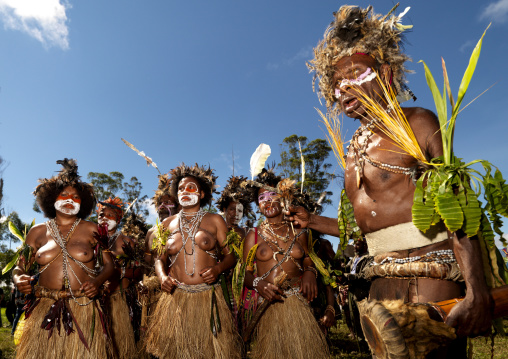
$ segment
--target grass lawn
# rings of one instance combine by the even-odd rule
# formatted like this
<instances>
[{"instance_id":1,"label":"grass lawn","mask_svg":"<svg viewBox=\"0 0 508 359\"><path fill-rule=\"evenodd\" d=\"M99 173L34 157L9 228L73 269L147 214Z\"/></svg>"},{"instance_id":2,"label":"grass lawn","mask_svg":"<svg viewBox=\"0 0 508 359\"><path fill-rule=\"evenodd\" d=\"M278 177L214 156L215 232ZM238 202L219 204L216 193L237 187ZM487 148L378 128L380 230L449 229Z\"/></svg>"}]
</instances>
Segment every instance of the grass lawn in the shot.
<instances>
[{"instance_id":1,"label":"grass lawn","mask_svg":"<svg viewBox=\"0 0 508 359\"><path fill-rule=\"evenodd\" d=\"M329 338L330 350L333 358L340 359L362 359L371 358L370 352L365 344L359 343L348 336L349 332L344 322L338 321L337 326L330 331ZM15 348L11 334L10 336L11 327L0 328L0 359L10 359L15 357ZM473 359L486 359L491 358L491 338L478 338L472 339L473 347ZM500 335L495 336L494 354L494 358L499 359L504 358L508 358L508 337ZM10 324L5 316L5 308L1 308L2 321L3 325ZM508 333L508 318L504 322L505 331Z\"/></svg>"}]
</instances>

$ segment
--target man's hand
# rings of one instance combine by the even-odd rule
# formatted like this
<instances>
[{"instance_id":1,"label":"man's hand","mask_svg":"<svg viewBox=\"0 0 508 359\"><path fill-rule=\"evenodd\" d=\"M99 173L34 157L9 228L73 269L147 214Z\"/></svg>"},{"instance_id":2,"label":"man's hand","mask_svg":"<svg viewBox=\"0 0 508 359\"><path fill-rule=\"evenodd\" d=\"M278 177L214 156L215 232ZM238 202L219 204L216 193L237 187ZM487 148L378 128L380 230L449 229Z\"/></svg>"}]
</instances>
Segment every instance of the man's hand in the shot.
<instances>
[{"instance_id":1,"label":"man's hand","mask_svg":"<svg viewBox=\"0 0 508 359\"><path fill-rule=\"evenodd\" d=\"M303 207L299 206L290 206L288 210L285 213L287 219L291 222L293 222L294 227L299 229L300 228L306 228L309 226L310 220L310 216L311 216Z\"/></svg>"},{"instance_id":2,"label":"man's hand","mask_svg":"<svg viewBox=\"0 0 508 359\"><path fill-rule=\"evenodd\" d=\"M468 293L464 299L453 307L446 320L446 324L456 328L456 333L458 337L470 336L473 337L486 334L490 331L492 323L491 313L492 303L491 296L487 293L478 293L472 294Z\"/></svg>"},{"instance_id":3,"label":"man's hand","mask_svg":"<svg viewBox=\"0 0 508 359\"><path fill-rule=\"evenodd\" d=\"M164 276L161 281L161 290L166 291L164 292L170 293L176 288L177 284L173 278L169 276Z\"/></svg>"},{"instance_id":4,"label":"man's hand","mask_svg":"<svg viewBox=\"0 0 508 359\"><path fill-rule=\"evenodd\" d=\"M22 293L25 294L30 294L32 290L31 282L34 278L30 276L25 274L21 274L23 275L19 275L16 284L17 289Z\"/></svg>"},{"instance_id":5,"label":"man's hand","mask_svg":"<svg viewBox=\"0 0 508 359\"><path fill-rule=\"evenodd\" d=\"M309 302L313 301L317 296L318 292L317 282L314 273L313 273L309 271L304 271L301 282L300 292L307 300Z\"/></svg>"},{"instance_id":6,"label":"man's hand","mask_svg":"<svg viewBox=\"0 0 508 359\"><path fill-rule=\"evenodd\" d=\"M95 297L99 294L99 287L95 281L94 280L84 281L80 288L84 293L87 297L91 299Z\"/></svg>"},{"instance_id":7,"label":"man's hand","mask_svg":"<svg viewBox=\"0 0 508 359\"><path fill-rule=\"evenodd\" d=\"M216 282L221 272L218 266L214 265L215 266L207 267L205 268L200 271L199 274L202 278L204 282L208 284L212 284Z\"/></svg>"},{"instance_id":8,"label":"man's hand","mask_svg":"<svg viewBox=\"0 0 508 359\"><path fill-rule=\"evenodd\" d=\"M257 284L256 290L257 289L259 294L264 298L269 301L282 300L281 295L282 295L282 291L276 286L266 281L262 280Z\"/></svg>"}]
</instances>

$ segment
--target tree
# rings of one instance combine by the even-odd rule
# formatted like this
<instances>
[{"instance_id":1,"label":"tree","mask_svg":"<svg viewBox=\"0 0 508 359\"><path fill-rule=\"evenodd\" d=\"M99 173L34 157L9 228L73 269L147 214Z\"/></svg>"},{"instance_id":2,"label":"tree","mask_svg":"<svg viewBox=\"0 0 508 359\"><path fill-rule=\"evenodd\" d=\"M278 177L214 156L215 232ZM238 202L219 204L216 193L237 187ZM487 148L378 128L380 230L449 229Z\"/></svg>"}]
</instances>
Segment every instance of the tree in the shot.
<instances>
[{"instance_id":1,"label":"tree","mask_svg":"<svg viewBox=\"0 0 508 359\"><path fill-rule=\"evenodd\" d=\"M132 203L137 198L136 202L131 210L145 217L149 214L145 204L145 203L149 196L145 195L141 196L142 186L138 179L134 175L129 182L124 182L124 175L116 170L108 174L96 172L89 172L87 178L93 185L96 198L100 201L104 201L110 197L120 197L124 203Z\"/></svg>"},{"instance_id":2,"label":"tree","mask_svg":"<svg viewBox=\"0 0 508 359\"><path fill-rule=\"evenodd\" d=\"M21 220L17 212L13 211L0 223L0 241L5 242L9 241L9 248L11 248L12 243L16 243L20 242L18 238L10 233L8 226L9 222L13 222L14 225L22 232L25 228L26 223Z\"/></svg>"},{"instance_id":3,"label":"tree","mask_svg":"<svg viewBox=\"0 0 508 359\"><path fill-rule=\"evenodd\" d=\"M332 150L325 140L321 139L316 139L307 144L307 137L294 134L285 138L281 146L281 161L277 166L280 170L280 174L285 178L289 178L297 181L297 186L301 188L301 162L300 145L305 164L305 177L303 185L303 189L317 202L324 191L329 198L334 194L330 191L326 191L331 181L338 176L333 173L328 172L333 165L325 162ZM325 198L322 202L323 205L332 203L331 199Z\"/></svg>"}]
</instances>

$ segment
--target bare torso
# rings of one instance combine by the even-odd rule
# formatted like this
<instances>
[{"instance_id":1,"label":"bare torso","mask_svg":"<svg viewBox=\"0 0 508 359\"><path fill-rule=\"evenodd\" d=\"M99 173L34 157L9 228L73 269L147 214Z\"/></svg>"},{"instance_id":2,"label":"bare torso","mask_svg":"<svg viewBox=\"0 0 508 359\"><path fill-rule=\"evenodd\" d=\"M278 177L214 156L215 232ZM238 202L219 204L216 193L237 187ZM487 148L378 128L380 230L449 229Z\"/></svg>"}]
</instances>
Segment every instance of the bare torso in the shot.
<instances>
[{"instance_id":1,"label":"bare torso","mask_svg":"<svg viewBox=\"0 0 508 359\"><path fill-rule=\"evenodd\" d=\"M278 246L285 253L288 249L295 236L290 231L289 240L285 242L279 239L275 238L262 228L258 228L258 240L257 238L258 247L256 253L256 261L258 276L262 276L276 265L285 256L282 254L276 254L274 257L274 251L279 252ZM303 264L302 264L305 253L301 241L306 241L307 237L306 233L301 233L298 237L290 253L290 258L282 263L279 267L272 270L265 280L274 284L274 279L284 271L290 278L298 277L302 275ZM249 235L255 235L255 231L251 231ZM302 230L297 230L298 235ZM277 247L273 242L277 242ZM284 228L283 232L286 233Z\"/></svg>"},{"instance_id":2,"label":"bare torso","mask_svg":"<svg viewBox=\"0 0 508 359\"><path fill-rule=\"evenodd\" d=\"M188 284L200 284L204 282L199 273L205 268L217 264L217 259L211 255L217 256L220 251L218 250L217 229L214 220L214 216L220 216L208 213L206 213L198 227L198 230L195 236L195 246L193 246L192 240L185 235L186 241L184 249L183 247L183 239L179 224L179 216L174 216L170 217L163 222L163 225L171 230L171 234L168 239L166 245L166 249L168 256L168 264L172 263L169 269L169 273L172 277L180 282Z\"/></svg>"},{"instance_id":3,"label":"bare torso","mask_svg":"<svg viewBox=\"0 0 508 359\"><path fill-rule=\"evenodd\" d=\"M62 289L64 281L62 252L61 248L55 241L45 224L39 224L32 228L26 242L36 250L35 256L35 260L41 267L41 271L47 264L47 268L41 274L39 280L39 285L52 289ZM92 233L96 230L96 224L82 220L78 225L68 242L66 247L68 252L72 257L81 262L88 268L94 269L94 253L95 240ZM69 259L69 264L76 276L69 274L69 282L72 289L76 290L80 288L81 284L91 278L80 266L71 259ZM59 228L64 238L73 225L67 225Z\"/></svg>"}]
</instances>

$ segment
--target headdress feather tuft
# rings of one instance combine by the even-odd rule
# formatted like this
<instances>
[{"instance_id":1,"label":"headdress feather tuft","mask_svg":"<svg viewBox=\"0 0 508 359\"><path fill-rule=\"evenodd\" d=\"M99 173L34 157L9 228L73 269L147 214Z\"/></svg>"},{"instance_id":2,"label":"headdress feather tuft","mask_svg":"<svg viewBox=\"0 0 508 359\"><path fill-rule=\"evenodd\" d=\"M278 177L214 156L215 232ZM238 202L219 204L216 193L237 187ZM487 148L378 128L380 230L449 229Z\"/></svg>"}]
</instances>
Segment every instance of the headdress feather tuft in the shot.
<instances>
[{"instance_id":1,"label":"headdress feather tuft","mask_svg":"<svg viewBox=\"0 0 508 359\"><path fill-rule=\"evenodd\" d=\"M271 149L269 145L263 143L260 144L252 155L250 161L250 171L253 181L255 176L259 174L262 170L267 160L271 153Z\"/></svg>"}]
</instances>

